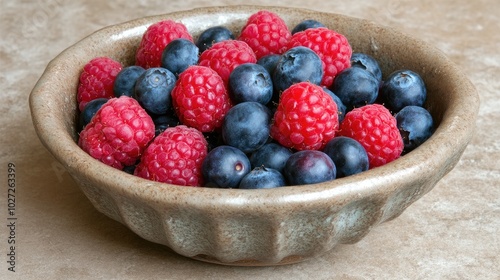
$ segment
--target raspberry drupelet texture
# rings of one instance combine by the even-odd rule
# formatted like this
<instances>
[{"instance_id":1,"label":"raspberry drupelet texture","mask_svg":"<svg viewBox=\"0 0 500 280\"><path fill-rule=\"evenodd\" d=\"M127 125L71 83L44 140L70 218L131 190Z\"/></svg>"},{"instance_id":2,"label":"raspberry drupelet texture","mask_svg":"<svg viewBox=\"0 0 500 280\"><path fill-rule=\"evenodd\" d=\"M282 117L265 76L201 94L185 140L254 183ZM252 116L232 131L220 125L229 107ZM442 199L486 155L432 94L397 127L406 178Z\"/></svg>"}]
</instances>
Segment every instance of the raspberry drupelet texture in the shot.
<instances>
[{"instance_id":1,"label":"raspberry drupelet texture","mask_svg":"<svg viewBox=\"0 0 500 280\"><path fill-rule=\"evenodd\" d=\"M155 135L155 127L152 119L136 100L130 97L124 96L117 98L112 98L101 107L94 116L90 122L81 132L78 143L80 147L94 158L108 165L119 169L123 169L123 167L135 164L146 147Z\"/></svg>"},{"instance_id":2,"label":"raspberry drupelet texture","mask_svg":"<svg viewBox=\"0 0 500 280\"><path fill-rule=\"evenodd\" d=\"M200 55L198 65L209 67L217 72L227 86L229 79L230 73L238 66L245 63L256 63L257 61L256 56L254 52L247 43L237 40L225 40L214 44Z\"/></svg>"},{"instance_id":3,"label":"raspberry drupelet texture","mask_svg":"<svg viewBox=\"0 0 500 280\"><path fill-rule=\"evenodd\" d=\"M203 182L201 167L207 154L207 143L202 133L195 129L182 125L168 128L154 139L152 143L148 146L134 172L134 175L151 180L183 186L201 186Z\"/></svg>"},{"instance_id":4,"label":"raspberry drupelet texture","mask_svg":"<svg viewBox=\"0 0 500 280\"><path fill-rule=\"evenodd\" d=\"M186 125L197 129L202 132L209 132L221 127L223 119L227 112L232 107L231 102L222 78L213 70L208 67L194 65L189 67L181 73L171 94L174 107L179 120Z\"/></svg>"},{"instance_id":5,"label":"raspberry drupelet texture","mask_svg":"<svg viewBox=\"0 0 500 280\"><path fill-rule=\"evenodd\" d=\"M330 96L320 86L307 82L301 82L291 86L282 93L271 127L271 136L282 145L286 147L298 150L318 150L323 148L329 140L333 138L339 126L337 108L336 104Z\"/></svg>"},{"instance_id":6,"label":"raspberry drupelet texture","mask_svg":"<svg viewBox=\"0 0 500 280\"><path fill-rule=\"evenodd\" d=\"M398 129L396 120L389 110L382 105L378 104L372 104L353 109L347 113L342 123L338 134L352 138L358 141L365 149L368 155L369 161L369 168L377 167L390 162L400 157L404 147L403 141Z\"/></svg>"},{"instance_id":7,"label":"raspberry drupelet texture","mask_svg":"<svg viewBox=\"0 0 500 280\"><path fill-rule=\"evenodd\" d=\"M118 74L122 69L122 64L108 57L96 57L88 62L83 68L83 70L79 78L79 83L77 93L77 100L80 112L82 111L87 103L98 98L110 98L114 97L114 82Z\"/></svg>"},{"instance_id":8,"label":"raspberry drupelet texture","mask_svg":"<svg viewBox=\"0 0 500 280\"><path fill-rule=\"evenodd\" d=\"M163 51L168 44L169 43L174 40L183 38L193 42L192 36L188 31L185 25L179 22L176 22L172 20L163 20L150 25L144 33L136 53L136 65L140 66L146 69L153 67L161 67L161 59Z\"/></svg>"},{"instance_id":9,"label":"raspberry drupelet texture","mask_svg":"<svg viewBox=\"0 0 500 280\"><path fill-rule=\"evenodd\" d=\"M256 55L257 59L259 59L264 56L272 54L282 54L287 48L287 44L291 37L291 33L283 19L275 13L266 10L262 10L250 16L242 30L238 39L247 43L252 48Z\"/></svg>"},{"instance_id":10,"label":"raspberry drupelet texture","mask_svg":"<svg viewBox=\"0 0 500 280\"><path fill-rule=\"evenodd\" d=\"M321 84L323 86L329 87L331 86L336 75L344 69L350 67L350 59L352 54L352 50L347 38L343 35L325 27L320 27L316 28L310 28L300 32L295 33L291 38L288 44L288 49L299 46L307 47L313 50L321 59L323 63L324 75Z\"/></svg>"}]
</instances>

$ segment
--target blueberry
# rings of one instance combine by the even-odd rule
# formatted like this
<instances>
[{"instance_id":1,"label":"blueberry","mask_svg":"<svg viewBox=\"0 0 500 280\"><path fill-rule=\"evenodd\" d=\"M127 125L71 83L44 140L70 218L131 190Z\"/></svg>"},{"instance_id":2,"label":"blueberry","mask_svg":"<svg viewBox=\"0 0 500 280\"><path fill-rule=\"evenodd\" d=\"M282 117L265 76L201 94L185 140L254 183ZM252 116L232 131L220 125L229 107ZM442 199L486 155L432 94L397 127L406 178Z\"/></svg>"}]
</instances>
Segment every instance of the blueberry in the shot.
<instances>
[{"instance_id":1,"label":"blueberry","mask_svg":"<svg viewBox=\"0 0 500 280\"><path fill-rule=\"evenodd\" d=\"M241 181L239 185L239 189L266 189L279 187L287 185L286 184L284 177L280 172L274 169L270 168L261 167L257 167L248 173Z\"/></svg>"},{"instance_id":2,"label":"blueberry","mask_svg":"<svg viewBox=\"0 0 500 280\"><path fill-rule=\"evenodd\" d=\"M145 71L144 67L132 65L134 66L129 66L122 69L117 75L114 82L113 87L114 94L117 98L123 95L133 97L134 93L134 88L137 80Z\"/></svg>"},{"instance_id":3,"label":"blueberry","mask_svg":"<svg viewBox=\"0 0 500 280\"><path fill-rule=\"evenodd\" d=\"M374 75L380 83L382 80L382 72L377 60L373 57L367 54L363 53L353 53L351 57L351 66L354 67L359 67L366 70Z\"/></svg>"},{"instance_id":4,"label":"blueberry","mask_svg":"<svg viewBox=\"0 0 500 280\"><path fill-rule=\"evenodd\" d=\"M271 54L261 57L258 61L257 59L257 64L261 65L262 66L267 70L270 75L272 75L281 56L282 55L276 54Z\"/></svg>"},{"instance_id":5,"label":"blueberry","mask_svg":"<svg viewBox=\"0 0 500 280\"><path fill-rule=\"evenodd\" d=\"M379 82L370 72L359 67L349 67L340 72L335 78L332 85L331 90L338 96L349 111L355 108L374 103L378 96Z\"/></svg>"},{"instance_id":6,"label":"blueberry","mask_svg":"<svg viewBox=\"0 0 500 280\"><path fill-rule=\"evenodd\" d=\"M254 168L263 166L267 168L275 169L282 172L288 158L292 155L292 151L285 147L276 143L272 142L264 145L252 153L249 158L252 166Z\"/></svg>"},{"instance_id":7,"label":"blueberry","mask_svg":"<svg viewBox=\"0 0 500 280\"><path fill-rule=\"evenodd\" d=\"M305 30L311 28L325 27L325 25L320 22L316 20L310 19L306 19L308 20L304 20L295 26L291 31L292 35L298 32L304 31Z\"/></svg>"},{"instance_id":8,"label":"blueberry","mask_svg":"<svg viewBox=\"0 0 500 280\"><path fill-rule=\"evenodd\" d=\"M323 76L323 69L322 62L318 55L308 47L299 46L290 49L281 55L280 59L278 61L272 77L275 93L279 94L290 86L295 83L307 81L319 85Z\"/></svg>"},{"instance_id":9,"label":"blueberry","mask_svg":"<svg viewBox=\"0 0 500 280\"><path fill-rule=\"evenodd\" d=\"M432 134L434 130L434 126L433 119L431 115L425 108L418 106L406 106L397 113L395 117L397 122L397 126L400 132L403 139L404 144L404 148L403 153L407 153L413 150L427 140Z\"/></svg>"},{"instance_id":10,"label":"blueberry","mask_svg":"<svg viewBox=\"0 0 500 280\"><path fill-rule=\"evenodd\" d=\"M299 185L319 183L332 180L336 178L336 168L334 163L330 157L324 152L316 150L305 150L296 152L290 156L286 163L283 173L288 185Z\"/></svg>"},{"instance_id":11,"label":"blueberry","mask_svg":"<svg viewBox=\"0 0 500 280\"><path fill-rule=\"evenodd\" d=\"M411 105L418 106L423 106L426 99L427 91L424 82L418 73L410 70L397 70L389 75L383 84L380 90L380 97L385 106L395 113L399 112L403 107Z\"/></svg>"},{"instance_id":12,"label":"blueberry","mask_svg":"<svg viewBox=\"0 0 500 280\"><path fill-rule=\"evenodd\" d=\"M229 89L228 93L230 98L234 104L250 101L257 102L266 105L271 100L273 93L273 87L271 77L267 70L262 65L251 63L245 63L238 66L230 73L228 85Z\"/></svg>"},{"instance_id":13,"label":"blueberry","mask_svg":"<svg viewBox=\"0 0 500 280\"><path fill-rule=\"evenodd\" d=\"M106 103L109 99L105 98L99 98L92 100L86 104L82 112L81 112L79 117L80 129L82 129L90 122L92 118L96 113L102 106L102 105Z\"/></svg>"},{"instance_id":14,"label":"blueberry","mask_svg":"<svg viewBox=\"0 0 500 280\"><path fill-rule=\"evenodd\" d=\"M367 153L363 146L357 141L351 138L343 136L337 136L327 143L323 150L333 161L336 167L337 173L337 178L345 177L365 171L369 169L369 161Z\"/></svg>"},{"instance_id":15,"label":"blueberry","mask_svg":"<svg viewBox=\"0 0 500 280\"><path fill-rule=\"evenodd\" d=\"M221 41L235 39L233 33L227 28L223 26L215 26L207 29L202 32L196 41L196 45L199 49L200 53L211 47L213 44Z\"/></svg>"},{"instance_id":16,"label":"blueberry","mask_svg":"<svg viewBox=\"0 0 500 280\"><path fill-rule=\"evenodd\" d=\"M223 145L215 148L210 151L205 158L202 165L202 172L205 182L205 187L237 188L240 182L245 175L251 171L251 166L248 157L240 150L231 146Z\"/></svg>"},{"instance_id":17,"label":"blueberry","mask_svg":"<svg viewBox=\"0 0 500 280\"><path fill-rule=\"evenodd\" d=\"M181 39L176 39L167 44L165 48L162 53L161 60L161 66L167 69L177 76L190 66L197 64L198 60L199 50L195 44L189 40L180 38Z\"/></svg>"},{"instance_id":18,"label":"blueberry","mask_svg":"<svg viewBox=\"0 0 500 280\"><path fill-rule=\"evenodd\" d=\"M180 124L179 120L175 115L171 114L165 114L163 115L153 116L153 120L155 127L155 135L157 136L169 127L174 127Z\"/></svg>"},{"instance_id":19,"label":"blueberry","mask_svg":"<svg viewBox=\"0 0 500 280\"><path fill-rule=\"evenodd\" d=\"M337 95L330 90L325 87L323 87L323 90L329 94L332 98L336 104L337 106L338 116L338 120L340 124L343 120L345 116L347 110L346 107Z\"/></svg>"},{"instance_id":20,"label":"blueberry","mask_svg":"<svg viewBox=\"0 0 500 280\"><path fill-rule=\"evenodd\" d=\"M232 107L226 114L224 118L221 130L223 139L226 144L237 148L246 153L250 153L264 145L268 141L270 132L271 114L269 109L265 106L257 102L243 102Z\"/></svg>"},{"instance_id":21,"label":"blueberry","mask_svg":"<svg viewBox=\"0 0 500 280\"><path fill-rule=\"evenodd\" d=\"M137 80L135 88L135 97L143 108L149 113L157 115L161 115L167 113L171 106L171 93L176 81L175 75L167 69L160 67L154 67L146 70Z\"/></svg>"}]
</instances>

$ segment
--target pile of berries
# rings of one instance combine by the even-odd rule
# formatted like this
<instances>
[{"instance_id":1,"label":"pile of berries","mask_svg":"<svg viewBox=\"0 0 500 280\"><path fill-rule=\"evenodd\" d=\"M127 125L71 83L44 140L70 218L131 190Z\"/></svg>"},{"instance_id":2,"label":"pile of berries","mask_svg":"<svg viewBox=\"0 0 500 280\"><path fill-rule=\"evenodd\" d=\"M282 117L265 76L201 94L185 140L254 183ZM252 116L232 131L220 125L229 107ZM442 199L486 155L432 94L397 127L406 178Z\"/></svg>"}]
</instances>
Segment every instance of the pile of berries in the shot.
<instances>
[{"instance_id":1,"label":"pile of berries","mask_svg":"<svg viewBox=\"0 0 500 280\"><path fill-rule=\"evenodd\" d=\"M166 19L151 25L145 32L136 53L136 64L124 66L108 57L98 57L88 62L82 70L77 96L80 119L79 146L93 157L108 165L147 179L184 186L253 189L318 183L359 173L385 164L416 148L432 135L434 127L432 116L423 106L427 95L425 84L417 73L406 69L395 71L382 80L382 72L378 63L371 55L353 52L346 37L312 19L303 21L290 30L279 15L263 9L250 16L237 37L225 26L217 26L206 29L195 39L182 23Z\"/></svg>"}]
</instances>

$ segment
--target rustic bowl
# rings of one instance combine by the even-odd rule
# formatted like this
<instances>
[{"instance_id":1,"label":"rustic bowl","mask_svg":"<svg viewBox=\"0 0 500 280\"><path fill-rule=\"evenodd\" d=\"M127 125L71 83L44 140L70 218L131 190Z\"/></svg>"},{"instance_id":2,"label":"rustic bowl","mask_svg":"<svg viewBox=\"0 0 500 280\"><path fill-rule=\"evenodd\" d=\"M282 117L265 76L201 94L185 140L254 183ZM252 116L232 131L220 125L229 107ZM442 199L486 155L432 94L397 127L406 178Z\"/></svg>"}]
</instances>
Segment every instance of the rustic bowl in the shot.
<instances>
[{"instance_id":1,"label":"rustic bowl","mask_svg":"<svg viewBox=\"0 0 500 280\"><path fill-rule=\"evenodd\" d=\"M230 265L270 265L294 263L315 257L341 244L358 242L375 226L398 216L410 205L432 189L438 181L457 164L473 133L479 102L475 88L463 73L437 49L388 27L381 26L369 21L340 15L294 8L249 6L230 6L199 9L143 18L101 29L68 48L51 61L30 95L30 105L34 126L42 143L68 171L86 196L99 211L125 225L142 238L168 247L181 255L204 261ZM218 25L228 26L237 35L250 14L264 8L280 15L291 28L304 19L316 19L347 37L355 52L365 52L377 58L385 75L397 69L406 68L420 73L428 88L427 106L435 120L437 128L432 137L417 149L391 163L356 175L319 184L259 190L222 189L182 187L145 180L107 166L92 158L78 147L76 94L79 74L84 64L96 56L108 56L127 65L134 64L134 54L143 33L149 25L163 19L170 19L184 23L195 37L208 27Z\"/></svg>"}]
</instances>

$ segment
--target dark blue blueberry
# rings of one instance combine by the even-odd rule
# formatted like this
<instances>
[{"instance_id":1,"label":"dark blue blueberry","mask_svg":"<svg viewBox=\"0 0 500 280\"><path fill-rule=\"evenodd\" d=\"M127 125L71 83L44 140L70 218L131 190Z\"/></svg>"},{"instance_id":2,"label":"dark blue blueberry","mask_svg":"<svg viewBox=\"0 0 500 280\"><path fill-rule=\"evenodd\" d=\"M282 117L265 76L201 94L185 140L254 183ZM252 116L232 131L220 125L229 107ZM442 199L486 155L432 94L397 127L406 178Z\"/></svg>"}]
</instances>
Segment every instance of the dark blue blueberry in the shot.
<instances>
[{"instance_id":1,"label":"dark blue blueberry","mask_svg":"<svg viewBox=\"0 0 500 280\"><path fill-rule=\"evenodd\" d=\"M369 161L367 153L363 146L357 141L351 138L342 136L337 136L328 142L323 150L333 161L336 167L337 173L337 178L345 177L365 171L369 169Z\"/></svg>"},{"instance_id":2,"label":"dark blue blueberry","mask_svg":"<svg viewBox=\"0 0 500 280\"><path fill-rule=\"evenodd\" d=\"M265 68L271 76L273 76L272 75L281 56L282 55L276 54L270 54L260 58L257 62L257 63Z\"/></svg>"},{"instance_id":3,"label":"dark blue blueberry","mask_svg":"<svg viewBox=\"0 0 500 280\"><path fill-rule=\"evenodd\" d=\"M251 153L265 144L269 140L271 118L272 118L270 111L267 107L257 102L243 102L232 107L226 114L224 118L221 130L223 139L226 144L237 148L246 153Z\"/></svg>"},{"instance_id":4,"label":"dark blue blueberry","mask_svg":"<svg viewBox=\"0 0 500 280\"><path fill-rule=\"evenodd\" d=\"M330 157L322 151L314 150L304 150L296 152L290 156L284 168L283 173L288 184L289 185L299 185L319 183L332 180L336 178L336 168L334 163Z\"/></svg>"},{"instance_id":5,"label":"dark blue blueberry","mask_svg":"<svg viewBox=\"0 0 500 280\"><path fill-rule=\"evenodd\" d=\"M92 100L86 104L82 112L81 112L79 117L80 129L82 129L90 122L92 118L96 113L102 106L102 105L106 103L109 99L105 98L99 98Z\"/></svg>"},{"instance_id":6,"label":"dark blue blueberry","mask_svg":"<svg viewBox=\"0 0 500 280\"><path fill-rule=\"evenodd\" d=\"M353 53L351 57L351 66L354 67L359 67L366 70L374 75L380 83L382 80L382 72L377 60L373 57L367 54L363 53Z\"/></svg>"},{"instance_id":7,"label":"dark blue blueberry","mask_svg":"<svg viewBox=\"0 0 500 280\"><path fill-rule=\"evenodd\" d=\"M197 39L196 44L199 49L200 53L211 47L213 44L221 41L235 39L233 33L227 28L223 26L214 26L216 27L211 27L203 31Z\"/></svg>"},{"instance_id":8,"label":"dark blue blueberry","mask_svg":"<svg viewBox=\"0 0 500 280\"><path fill-rule=\"evenodd\" d=\"M239 189L267 189L285 186L286 184L284 177L280 172L274 169L270 168L261 167L257 167L248 173L241 181L239 185Z\"/></svg>"},{"instance_id":9,"label":"dark blue blueberry","mask_svg":"<svg viewBox=\"0 0 500 280\"><path fill-rule=\"evenodd\" d=\"M426 99L427 93L424 82L418 73L410 70L399 70L390 74L384 82L380 90L380 97L385 106L394 113L399 112L403 107L412 105L417 106L423 106Z\"/></svg>"},{"instance_id":10,"label":"dark blue blueberry","mask_svg":"<svg viewBox=\"0 0 500 280\"><path fill-rule=\"evenodd\" d=\"M325 27L325 25L320 22L316 20L310 19L306 19L308 20L304 20L295 26L291 31L292 35L298 32L304 31L305 30L311 28Z\"/></svg>"},{"instance_id":11,"label":"dark blue blueberry","mask_svg":"<svg viewBox=\"0 0 500 280\"><path fill-rule=\"evenodd\" d=\"M123 95L133 97L135 85L137 80L145 71L144 67L132 65L134 66L129 66L122 69L117 75L114 82L113 87L114 94L117 98Z\"/></svg>"},{"instance_id":12,"label":"dark blue blueberry","mask_svg":"<svg viewBox=\"0 0 500 280\"><path fill-rule=\"evenodd\" d=\"M150 114L160 115L165 114L170 110L171 104L171 93L176 81L175 75L167 69L160 67L154 67L146 70L137 80L135 88L135 97L143 108Z\"/></svg>"},{"instance_id":13,"label":"dark blue blueberry","mask_svg":"<svg viewBox=\"0 0 500 280\"><path fill-rule=\"evenodd\" d=\"M253 168L264 166L264 167L269 168L275 169L282 172L287 160L293 153L287 148L279 144L271 142L264 145L252 153L249 158Z\"/></svg>"},{"instance_id":14,"label":"dark blue blueberry","mask_svg":"<svg viewBox=\"0 0 500 280\"><path fill-rule=\"evenodd\" d=\"M246 63L238 66L230 73L228 85L229 89L228 91L230 99L232 100L234 104L250 101L257 102L266 105L271 100L273 93L273 86L270 74L268 72L263 66L252 63Z\"/></svg>"},{"instance_id":15,"label":"dark blue blueberry","mask_svg":"<svg viewBox=\"0 0 500 280\"><path fill-rule=\"evenodd\" d=\"M323 90L329 94L337 105L338 117L339 122L340 124L343 120L345 116L346 112L346 107L340 99L340 98L330 90L324 87L323 86Z\"/></svg>"},{"instance_id":16,"label":"dark blue blueberry","mask_svg":"<svg viewBox=\"0 0 500 280\"><path fill-rule=\"evenodd\" d=\"M378 80L369 72L359 67L349 67L342 71L335 77L331 89L341 100L348 110L349 111L355 108L374 103L378 96L379 84Z\"/></svg>"},{"instance_id":17,"label":"dark blue blueberry","mask_svg":"<svg viewBox=\"0 0 500 280\"><path fill-rule=\"evenodd\" d=\"M153 116L153 120L155 127L155 135L157 136L168 128L170 127L174 127L180 124L179 120L175 115L171 114L165 114L163 115Z\"/></svg>"},{"instance_id":18,"label":"dark blue blueberry","mask_svg":"<svg viewBox=\"0 0 500 280\"><path fill-rule=\"evenodd\" d=\"M290 49L281 55L272 76L274 86L276 94L279 94L290 86L295 83L308 81L319 86L323 76L323 69L322 62L318 55L308 47L299 46Z\"/></svg>"},{"instance_id":19,"label":"dark blue blueberry","mask_svg":"<svg viewBox=\"0 0 500 280\"><path fill-rule=\"evenodd\" d=\"M190 66L197 64L198 60L199 50L195 44L189 40L180 38L181 39L176 39L167 44L165 48L162 53L161 60L161 66L167 69L177 76Z\"/></svg>"},{"instance_id":20,"label":"dark blue blueberry","mask_svg":"<svg viewBox=\"0 0 500 280\"><path fill-rule=\"evenodd\" d=\"M397 122L397 127L398 127L404 142L404 148L403 153L405 154L413 150L427 140L433 134L434 128L434 124L433 119L431 115L425 108L418 106L406 106L397 113L395 117Z\"/></svg>"},{"instance_id":21,"label":"dark blue blueberry","mask_svg":"<svg viewBox=\"0 0 500 280\"><path fill-rule=\"evenodd\" d=\"M205 158L202 165L202 172L205 182L205 187L233 188L237 188L243 177L251 171L251 166L248 157L240 150L231 146L223 145L215 148L210 151Z\"/></svg>"}]
</instances>

